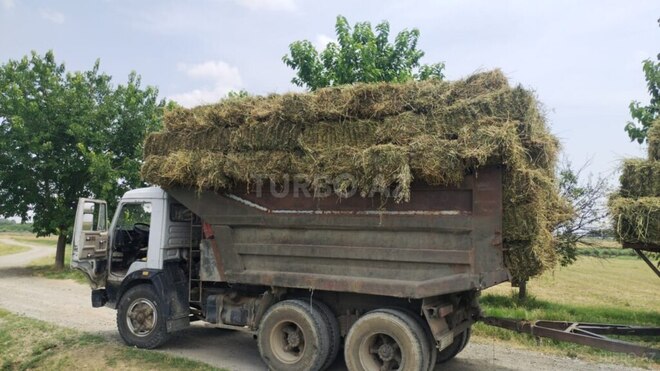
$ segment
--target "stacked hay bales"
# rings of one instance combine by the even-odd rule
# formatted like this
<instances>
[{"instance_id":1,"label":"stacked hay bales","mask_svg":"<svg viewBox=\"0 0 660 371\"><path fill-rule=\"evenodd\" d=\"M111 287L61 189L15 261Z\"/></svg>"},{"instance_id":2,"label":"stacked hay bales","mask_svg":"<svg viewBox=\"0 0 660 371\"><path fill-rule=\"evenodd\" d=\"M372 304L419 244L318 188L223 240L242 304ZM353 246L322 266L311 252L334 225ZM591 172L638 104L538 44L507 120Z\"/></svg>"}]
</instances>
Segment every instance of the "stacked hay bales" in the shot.
<instances>
[{"instance_id":1,"label":"stacked hay bales","mask_svg":"<svg viewBox=\"0 0 660 371\"><path fill-rule=\"evenodd\" d=\"M621 185L620 190L610 198L609 205L618 239L623 243L647 245L653 245L660 249L660 120L653 122L648 131L648 159L628 159L624 161L622 172L620 179Z\"/></svg>"},{"instance_id":2,"label":"stacked hay bales","mask_svg":"<svg viewBox=\"0 0 660 371\"><path fill-rule=\"evenodd\" d=\"M396 188L395 202L406 202L411 198L410 185L413 179L435 185L458 185L467 173L492 164L504 165L504 240L507 251L506 260L515 279L527 279L554 265L556 261L551 230L569 211L558 195L554 177L558 141L549 131L533 93L520 87L511 87L501 72L496 71L477 74L456 82L425 81L396 84L361 84L321 89L315 92L226 99L217 104L188 109L178 108L166 113L164 131L150 135L145 144L145 162L141 171L145 180L163 186L188 186L203 189L225 190L260 179L286 183L294 174L315 187L321 187L319 179L333 179L342 174L352 174L356 184L337 183L335 191L340 193L355 185L364 198L375 189Z\"/></svg>"}]
</instances>

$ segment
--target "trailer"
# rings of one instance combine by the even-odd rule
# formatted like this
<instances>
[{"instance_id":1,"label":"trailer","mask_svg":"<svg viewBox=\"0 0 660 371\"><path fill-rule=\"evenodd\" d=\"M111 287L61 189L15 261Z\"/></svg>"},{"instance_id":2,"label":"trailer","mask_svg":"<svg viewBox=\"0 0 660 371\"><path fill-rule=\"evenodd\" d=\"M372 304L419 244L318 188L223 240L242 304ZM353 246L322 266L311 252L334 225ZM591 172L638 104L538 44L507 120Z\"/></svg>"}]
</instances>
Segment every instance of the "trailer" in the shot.
<instances>
[{"instance_id":1,"label":"trailer","mask_svg":"<svg viewBox=\"0 0 660 371\"><path fill-rule=\"evenodd\" d=\"M152 349L165 343L172 333L188 327L192 321L203 321L215 327L253 333L263 360L273 370L323 370L333 363L343 343L345 363L350 370L428 370L455 357L468 343L471 325L479 321L538 334L539 323L530 327L484 318L478 304L479 291L508 280L502 241L502 167L492 166L467 175L460 186L447 187L413 184L410 202L396 203L384 195L310 194L306 186L295 183L278 187L264 183L238 186L226 193L183 188L142 188L125 193L110 224L107 219L107 204L102 200L80 199L74 229L72 266L86 273L92 286L92 306L116 308L119 333L128 345Z\"/></svg>"}]
</instances>

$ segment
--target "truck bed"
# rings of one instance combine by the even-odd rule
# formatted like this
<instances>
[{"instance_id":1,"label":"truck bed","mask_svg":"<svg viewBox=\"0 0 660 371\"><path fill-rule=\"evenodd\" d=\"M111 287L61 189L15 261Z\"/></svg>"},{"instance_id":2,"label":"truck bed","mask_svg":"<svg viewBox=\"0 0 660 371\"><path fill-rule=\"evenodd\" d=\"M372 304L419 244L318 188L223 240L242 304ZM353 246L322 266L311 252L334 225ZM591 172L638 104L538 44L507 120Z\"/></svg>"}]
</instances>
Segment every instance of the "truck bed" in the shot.
<instances>
[{"instance_id":1,"label":"truck bed","mask_svg":"<svg viewBox=\"0 0 660 371\"><path fill-rule=\"evenodd\" d=\"M509 279L503 262L502 235L502 168L488 167L466 177L462 185L454 188L413 184L410 202L388 202L383 205L380 197L367 198L357 195L344 199L333 196L322 198L304 197L291 191L285 196L270 194L267 183L260 194L239 186L231 194L180 188L167 189L168 193L200 217L212 230L214 237L201 243L201 280L393 296L408 298L422 298L489 287Z\"/></svg>"}]
</instances>

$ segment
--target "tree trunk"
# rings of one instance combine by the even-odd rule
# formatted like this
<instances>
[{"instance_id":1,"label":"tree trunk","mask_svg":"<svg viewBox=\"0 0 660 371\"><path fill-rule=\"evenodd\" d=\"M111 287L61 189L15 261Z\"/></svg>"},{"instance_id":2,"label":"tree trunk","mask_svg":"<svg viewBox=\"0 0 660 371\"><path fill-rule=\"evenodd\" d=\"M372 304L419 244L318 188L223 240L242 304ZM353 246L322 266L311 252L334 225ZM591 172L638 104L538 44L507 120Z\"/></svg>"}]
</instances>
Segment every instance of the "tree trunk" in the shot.
<instances>
[{"instance_id":1,"label":"tree trunk","mask_svg":"<svg viewBox=\"0 0 660 371\"><path fill-rule=\"evenodd\" d=\"M55 259L55 265L56 269L61 270L64 268L64 258L66 242L66 229L60 231L57 242L56 252Z\"/></svg>"},{"instance_id":2,"label":"tree trunk","mask_svg":"<svg viewBox=\"0 0 660 371\"><path fill-rule=\"evenodd\" d=\"M524 281L520 281L518 286L519 286L518 298L519 300L523 300L527 298L527 280L522 280Z\"/></svg>"}]
</instances>

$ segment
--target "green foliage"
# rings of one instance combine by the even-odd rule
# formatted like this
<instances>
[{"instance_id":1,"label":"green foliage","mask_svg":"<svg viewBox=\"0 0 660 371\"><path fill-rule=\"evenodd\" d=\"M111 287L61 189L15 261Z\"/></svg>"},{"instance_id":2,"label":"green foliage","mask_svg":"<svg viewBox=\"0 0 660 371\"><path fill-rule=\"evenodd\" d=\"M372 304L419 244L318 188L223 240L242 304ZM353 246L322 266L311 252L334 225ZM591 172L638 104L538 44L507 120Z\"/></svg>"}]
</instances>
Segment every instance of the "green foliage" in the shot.
<instances>
[{"instance_id":1,"label":"green foliage","mask_svg":"<svg viewBox=\"0 0 660 371\"><path fill-rule=\"evenodd\" d=\"M629 108L633 120L628 122L625 129L629 136L631 141L635 140L642 145L647 139L647 133L654 120L660 118L660 55L659 53L657 63L649 59L643 61L643 69L647 84L648 91L651 97L649 104L644 107L639 101L631 101Z\"/></svg>"},{"instance_id":2,"label":"green foliage","mask_svg":"<svg viewBox=\"0 0 660 371\"><path fill-rule=\"evenodd\" d=\"M415 79L424 80L434 78L443 79L444 62L430 65L420 65L420 60L425 54L416 47L420 33L418 29L404 30L396 35L393 43L389 42L390 27L387 21L380 22L373 30L370 22L358 22L351 28L346 18L340 15L337 18L335 27L337 42L330 42L323 51L319 52L309 40L296 41L289 45L290 53L283 57L283 62L296 71L296 76L292 80L293 84L314 90L323 87L363 82L403 82Z\"/></svg>"},{"instance_id":3,"label":"green foliage","mask_svg":"<svg viewBox=\"0 0 660 371\"><path fill-rule=\"evenodd\" d=\"M236 91L232 90L227 93L227 98L231 99L234 98L244 98L249 96L249 94L246 90L242 89L238 91Z\"/></svg>"},{"instance_id":4,"label":"green foliage","mask_svg":"<svg viewBox=\"0 0 660 371\"><path fill-rule=\"evenodd\" d=\"M139 75L131 72L125 85L113 86L109 75L100 72L98 60L89 71L66 72L64 64L58 64L51 50L43 56L33 52L19 60L11 60L0 66L0 164L0 216L19 216L24 219L33 214L33 231L39 236L68 233L73 222L78 197L107 198L112 208L123 191L142 185L139 174L141 163L143 139L147 133L160 128L163 102L157 100L157 90L152 87L142 87Z\"/></svg>"}]
</instances>

